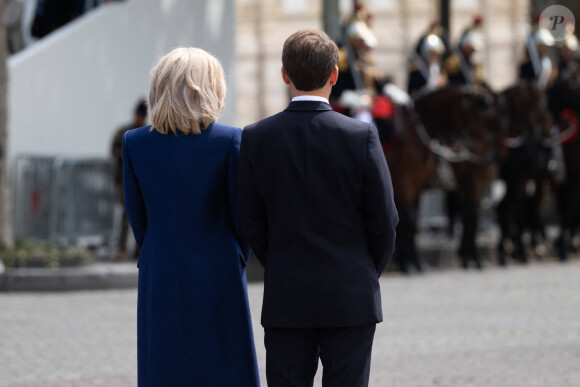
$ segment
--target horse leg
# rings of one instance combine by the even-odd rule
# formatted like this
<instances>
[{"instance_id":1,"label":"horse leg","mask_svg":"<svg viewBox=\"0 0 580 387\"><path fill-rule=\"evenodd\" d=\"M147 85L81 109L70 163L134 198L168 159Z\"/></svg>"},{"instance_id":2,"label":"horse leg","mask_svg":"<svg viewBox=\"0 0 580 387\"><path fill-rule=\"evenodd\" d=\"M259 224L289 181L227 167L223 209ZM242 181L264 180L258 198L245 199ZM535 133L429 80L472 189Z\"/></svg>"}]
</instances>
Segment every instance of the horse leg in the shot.
<instances>
[{"instance_id":1,"label":"horse leg","mask_svg":"<svg viewBox=\"0 0 580 387\"><path fill-rule=\"evenodd\" d=\"M517 179L516 181L517 176L513 176L515 181L508 185L508 191L510 200L506 203L505 214L509 217L508 224L508 231L512 258L517 261L523 262L527 262L527 256L523 241L523 235L528 218L527 203L528 205L528 198L526 194L526 179ZM508 196L507 192L506 197Z\"/></svg>"},{"instance_id":2,"label":"horse leg","mask_svg":"<svg viewBox=\"0 0 580 387\"><path fill-rule=\"evenodd\" d=\"M452 190L448 191L445 191L445 209L448 222L447 228L447 232L449 237L453 237L455 229L455 222L458 215L460 211L460 196L458 190Z\"/></svg>"},{"instance_id":3,"label":"horse leg","mask_svg":"<svg viewBox=\"0 0 580 387\"><path fill-rule=\"evenodd\" d=\"M565 183L557 190L557 200L560 217L560 235L557 241L557 247L559 259L562 261L566 261L572 244L572 238L575 218L579 210L579 206L576 195L575 196L576 191L569 183Z\"/></svg>"},{"instance_id":4,"label":"horse leg","mask_svg":"<svg viewBox=\"0 0 580 387\"><path fill-rule=\"evenodd\" d=\"M516 204L515 202L516 215L515 219L513 240L514 244L514 258L521 263L528 263L528 257L526 248L523 242L523 236L526 225L528 223L527 198L524 194Z\"/></svg>"},{"instance_id":5,"label":"horse leg","mask_svg":"<svg viewBox=\"0 0 580 387\"><path fill-rule=\"evenodd\" d=\"M510 231L509 233L510 225L510 205L509 196L510 192L508 191L504 197L497 206L496 211L497 220L500 227L500 239L498 242L497 250L498 256L498 264L501 266L507 266L506 254L507 254L506 248L508 243L510 243Z\"/></svg>"},{"instance_id":6,"label":"horse leg","mask_svg":"<svg viewBox=\"0 0 580 387\"><path fill-rule=\"evenodd\" d=\"M473 260L477 268L481 270L482 266L478 253L476 243L476 237L478 222L478 206L472 203L465 203L462 207L462 213L463 231L459 253L462 260L462 266L467 269L471 260Z\"/></svg>"},{"instance_id":7,"label":"horse leg","mask_svg":"<svg viewBox=\"0 0 580 387\"><path fill-rule=\"evenodd\" d=\"M412 209L407 206L401 207L398 211L399 215L399 222L397 227L396 250L396 255L399 266L399 270L403 273L410 274L412 271L411 265L416 261L415 234L415 228L413 225L413 218Z\"/></svg>"},{"instance_id":8,"label":"horse leg","mask_svg":"<svg viewBox=\"0 0 580 387\"><path fill-rule=\"evenodd\" d=\"M415 203L410 213L410 237L409 243L410 249L411 254L409 256L411 265L413 265L417 272L422 272L422 266L420 262L419 257L417 252L415 238L417 234L418 210L418 203Z\"/></svg>"},{"instance_id":9,"label":"horse leg","mask_svg":"<svg viewBox=\"0 0 580 387\"><path fill-rule=\"evenodd\" d=\"M497 217L501 232L501 237L498 246L498 262L500 266L507 266L508 261L507 256L514 258L516 251L516 247L519 233L518 218L520 215L519 207L520 208L521 197L519 188L522 182L515 181L517 177L513 172L503 177L506 184L506 192L504 197L499 204L497 208Z\"/></svg>"},{"instance_id":10,"label":"horse leg","mask_svg":"<svg viewBox=\"0 0 580 387\"><path fill-rule=\"evenodd\" d=\"M465 269L468 269L470 260L469 251L469 245L468 241L469 237L469 229L468 224L466 221L466 217L465 213L467 210L468 206L466 203L462 203L461 209L462 230L458 252L459 257L461 262L461 266Z\"/></svg>"},{"instance_id":11,"label":"horse leg","mask_svg":"<svg viewBox=\"0 0 580 387\"><path fill-rule=\"evenodd\" d=\"M478 248L477 250L476 238L478 229L479 221L479 204L474 207L473 220L473 226L472 224L473 229L471 241L472 242L471 246L473 258L475 262L477 269L484 269L480 258Z\"/></svg>"},{"instance_id":12,"label":"horse leg","mask_svg":"<svg viewBox=\"0 0 580 387\"><path fill-rule=\"evenodd\" d=\"M535 191L533 196L529 197L528 218L528 225L530 233L531 248L534 253L534 255L540 258L545 255L545 251L544 244L546 240L546 236L545 223L541 213L542 204L543 204L548 181L540 176L535 178Z\"/></svg>"}]
</instances>

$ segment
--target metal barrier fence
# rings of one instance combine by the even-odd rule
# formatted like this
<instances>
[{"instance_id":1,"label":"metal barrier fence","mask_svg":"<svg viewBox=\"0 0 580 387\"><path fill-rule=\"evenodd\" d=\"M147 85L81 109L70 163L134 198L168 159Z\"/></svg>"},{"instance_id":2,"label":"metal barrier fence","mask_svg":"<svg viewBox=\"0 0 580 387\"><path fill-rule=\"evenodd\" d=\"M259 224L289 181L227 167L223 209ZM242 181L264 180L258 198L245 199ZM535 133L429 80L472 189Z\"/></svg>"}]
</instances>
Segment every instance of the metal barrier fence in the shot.
<instances>
[{"instance_id":1,"label":"metal barrier fence","mask_svg":"<svg viewBox=\"0 0 580 387\"><path fill-rule=\"evenodd\" d=\"M115 208L118 202L112 176L112 162L105 159L77 159L54 157L20 156L14 160L12 177L13 181L14 223L14 233L17 237L77 245L91 240L91 244L108 244L113 236L115 216Z\"/></svg>"},{"instance_id":2,"label":"metal barrier fence","mask_svg":"<svg viewBox=\"0 0 580 387\"><path fill-rule=\"evenodd\" d=\"M14 233L16 237L76 245L107 245L113 248L119 232L120 207L112 175L113 165L111 161L106 159L76 159L57 157L19 156L13 162L13 205ZM444 192L439 189L429 189L422 194L419 211L418 228L422 231L446 229L447 220L444 207ZM492 210L482 208L482 224L487 225L493 222Z\"/></svg>"}]
</instances>

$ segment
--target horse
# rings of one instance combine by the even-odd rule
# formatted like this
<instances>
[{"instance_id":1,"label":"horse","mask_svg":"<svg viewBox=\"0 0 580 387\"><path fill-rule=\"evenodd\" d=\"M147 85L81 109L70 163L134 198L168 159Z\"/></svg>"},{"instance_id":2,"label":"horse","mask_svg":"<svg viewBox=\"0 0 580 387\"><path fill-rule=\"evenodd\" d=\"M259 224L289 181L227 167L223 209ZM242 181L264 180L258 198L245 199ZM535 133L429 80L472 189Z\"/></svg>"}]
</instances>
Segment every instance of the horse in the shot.
<instances>
[{"instance_id":1,"label":"horse","mask_svg":"<svg viewBox=\"0 0 580 387\"><path fill-rule=\"evenodd\" d=\"M497 176L499 159L502 148L501 144L505 136L497 96L487 88L484 92L477 92L471 87L455 87L443 88L419 98L416 102L417 111L432 138L436 139L436 145L439 150L438 154L449 162L459 188L461 204L460 209L463 228L458 254L463 268L468 269L473 261L478 269L482 268L476 245L476 236L479 220L479 207L487 186Z\"/></svg>"},{"instance_id":2,"label":"horse","mask_svg":"<svg viewBox=\"0 0 580 387\"><path fill-rule=\"evenodd\" d=\"M548 90L549 104L550 109L561 131L555 138L551 139L551 145L556 147L561 146L565 175L564 179L556 183L557 210L559 214L560 234L556 242L557 255L561 261L567 260L569 254L573 249L572 239L574 235L574 231L580 228L580 180L580 136L578 126L580 111L580 72L571 73L570 79L560 79Z\"/></svg>"},{"instance_id":3,"label":"horse","mask_svg":"<svg viewBox=\"0 0 580 387\"><path fill-rule=\"evenodd\" d=\"M430 139L423 126L414 108L413 103L406 93L389 84L385 93L394 103L396 107L394 120L395 134L389 143L383 143L385 157L390 167L391 177L393 185L395 202L399 216L399 223L397 227L397 233L395 255L400 270L407 274L417 271L422 271L422 266L416 248L415 237L417 232L418 208L421 194L435 175L437 170L438 157L430 148Z\"/></svg>"},{"instance_id":4,"label":"horse","mask_svg":"<svg viewBox=\"0 0 580 387\"><path fill-rule=\"evenodd\" d=\"M500 96L507 115L508 136L505 140L506 154L500 165L500 177L506 184L506 194L496 208L497 219L502 233L498 245L498 262L502 267L507 265L506 255L510 254L515 259L523 263L528 263L528 254L523 242L523 235L526 228L530 228L533 248L536 243L536 236L545 237L544 226L540 216L540 208L543 201L544 182L550 178L549 163L551 156L551 149L544 144L553 124L547 109L547 98L545 93L532 82L521 82L501 92Z\"/></svg>"},{"instance_id":5,"label":"horse","mask_svg":"<svg viewBox=\"0 0 580 387\"><path fill-rule=\"evenodd\" d=\"M423 271L416 249L415 240L419 199L424 188L435 173L437 159L419 137L419 133L422 127L411 100L407 93L388 82L380 88L374 98L368 98L371 102L370 106L363 108L361 93L348 91L345 97L332 101L332 106L335 111L361 119L366 112L368 117L372 117L372 121L377 129L385 158L389 164L394 193L394 199L399 216L397 231L395 254L399 270L406 274Z\"/></svg>"}]
</instances>

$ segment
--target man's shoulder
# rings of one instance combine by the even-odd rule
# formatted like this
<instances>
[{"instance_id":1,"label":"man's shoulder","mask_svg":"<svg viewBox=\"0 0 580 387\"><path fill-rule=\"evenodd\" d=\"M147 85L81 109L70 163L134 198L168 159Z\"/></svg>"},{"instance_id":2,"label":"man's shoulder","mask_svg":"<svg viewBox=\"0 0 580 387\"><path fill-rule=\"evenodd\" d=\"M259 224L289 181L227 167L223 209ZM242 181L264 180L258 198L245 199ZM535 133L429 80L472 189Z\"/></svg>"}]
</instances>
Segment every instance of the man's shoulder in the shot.
<instances>
[{"instance_id":1,"label":"man's shoulder","mask_svg":"<svg viewBox=\"0 0 580 387\"><path fill-rule=\"evenodd\" d=\"M298 112L285 110L276 114L255 122L244 127L244 131L249 130L264 130L276 124L291 122L295 120L297 116L303 115L305 116L313 113L310 111ZM355 119L330 109L328 110L318 112L321 119L344 124L346 128L355 128L359 129L361 128L368 129L369 124ZM290 116L294 116L293 120L289 122Z\"/></svg>"},{"instance_id":2,"label":"man's shoulder","mask_svg":"<svg viewBox=\"0 0 580 387\"><path fill-rule=\"evenodd\" d=\"M278 127L288 119L286 116L287 112L282 111L278 113L255 122L247 125L243 129L244 137L254 133L263 133L269 129L273 128Z\"/></svg>"},{"instance_id":3,"label":"man's shoulder","mask_svg":"<svg viewBox=\"0 0 580 387\"><path fill-rule=\"evenodd\" d=\"M288 113L285 111L281 111L277 113L262 119L250 124L245 126L243 130L249 129L262 128L268 125L269 124L277 121L284 118L284 116Z\"/></svg>"},{"instance_id":4,"label":"man's shoulder","mask_svg":"<svg viewBox=\"0 0 580 387\"><path fill-rule=\"evenodd\" d=\"M289 125L293 125L300 114L306 116L312 114L312 112L293 112L283 111L274 115L248 125L244 127L244 137L264 136L267 133L273 134L278 129L283 129ZM372 126L368 123L352 118L332 110L317 113L319 125L322 121L324 126L328 126L329 129L341 131L345 133L354 134L366 135Z\"/></svg>"},{"instance_id":5,"label":"man's shoulder","mask_svg":"<svg viewBox=\"0 0 580 387\"><path fill-rule=\"evenodd\" d=\"M328 113L326 118L329 123L338 128L350 133L368 133L372 125L367 122L362 121L345 115L334 111Z\"/></svg>"}]
</instances>

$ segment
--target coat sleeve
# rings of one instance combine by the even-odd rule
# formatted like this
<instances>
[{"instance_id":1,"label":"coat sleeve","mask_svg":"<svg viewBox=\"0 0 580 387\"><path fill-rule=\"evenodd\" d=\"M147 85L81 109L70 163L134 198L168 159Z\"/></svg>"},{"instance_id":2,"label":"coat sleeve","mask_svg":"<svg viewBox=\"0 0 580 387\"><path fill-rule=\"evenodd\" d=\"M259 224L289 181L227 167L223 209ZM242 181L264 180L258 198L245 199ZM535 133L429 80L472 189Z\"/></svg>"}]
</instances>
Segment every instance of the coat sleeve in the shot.
<instances>
[{"instance_id":1,"label":"coat sleeve","mask_svg":"<svg viewBox=\"0 0 580 387\"><path fill-rule=\"evenodd\" d=\"M242 253L244 264L247 264L251 251L249 245L242 236L239 218L238 199L238 176L239 162L240 146L242 131L238 129L234 132L229 152L228 173L228 189L232 222L237 239L242 251Z\"/></svg>"},{"instance_id":2,"label":"coat sleeve","mask_svg":"<svg viewBox=\"0 0 580 387\"><path fill-rule=\"evenodd\" d=\"M266 210L264 204L257 194L252 173L252 168L248 156L248 130L243 130L242 135L239 164L238 188L239 196L239 209L242 233L249 243L260 263L264 266L266 263L265 258L267 249L268 231Z\"/></svg>"},{"instance_id":3,"label":"coat sleeve","mask_svg":"<svg viewBox=\"0 0 580 387\"><path fill-rule=\"evenodd\" d=\"M123 136L122 143L123 177L124 192L126 213L138 247L141 250L147 225L146 207L139 183L132 167L127 144L127 133Z\"/></svg>"},{"instance_id":4,"label":"coat sleeve","mask_svg":"<svg viewBox=\"0 0 580 387\"><path fill-rule=\"evenodd\" d=\"M381 274L387 266L394 251L396 232L396 227L398 223L398 215L395 205L391 178L387 163L380 143L377 131L373 126L369 125L363 194L363 208L365 225L369 250L374 261L377 274Z\"/></svg>"}]
</instances>

